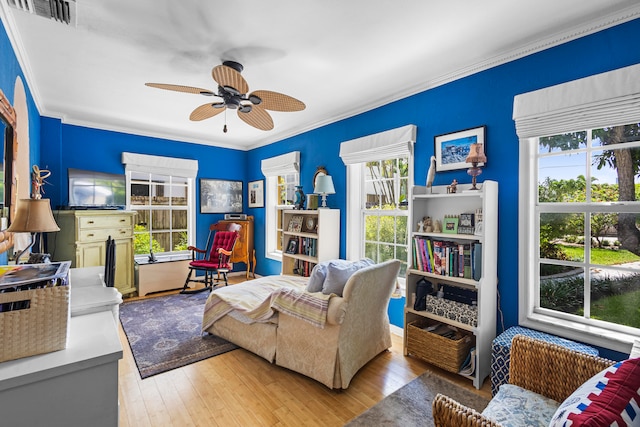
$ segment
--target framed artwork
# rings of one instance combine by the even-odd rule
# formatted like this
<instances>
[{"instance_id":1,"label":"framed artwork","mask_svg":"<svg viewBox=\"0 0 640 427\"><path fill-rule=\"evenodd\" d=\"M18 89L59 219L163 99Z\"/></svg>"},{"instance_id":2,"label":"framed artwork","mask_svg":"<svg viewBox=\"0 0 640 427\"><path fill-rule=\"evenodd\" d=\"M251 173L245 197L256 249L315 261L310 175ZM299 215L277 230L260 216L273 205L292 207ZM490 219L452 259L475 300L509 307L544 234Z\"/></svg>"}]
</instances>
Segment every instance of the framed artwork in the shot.
<instances>
[{"instance_id":1,"label":"framed artwork","mask_svg":"<svg viewBox=\"0 0 640 427\"><path fill-rule=\"evenodd\" d=\"M238 181L215 179L210 179L200 178L200 213L241 213L243 210L243 185L242 181Z\"/></svg>"},{"instance_id":2,"label":"framed artwork","mask_svg":"<svg viewBox=\"0 0 640 427\"><path fill-rule=\"evenodd\" d=\"M451 133L435 136L434 141L435 146L434 149L436 160L436 171L442 171L464 169L470 168L470 164L465 161L470 151L470 146L475 143L484 144L486 153L486 143L485 139L486 130L486 126L479 127ZM479 163L478 166L484 166L484 163Z\"/></svg>"},{"instance_id":3,"label":"framed artwork","mask_svg":"<svg viewBox=\"0 0 640 427\"><path fill-rule=\"evenodd\" d=\"M295 254L297 253L298 245L298 240L295 238L290 238L288 244L286 251L286 253L291 254Z\"/></svg>"},{"instance_id":4,"label":"framed artwork","mask_svg":"<svg viewBox=\"0 0 640 427\"><path fill-rule=\"evenodd\" d=\"M264 207L264 180L258 180L256 181L252 181L248 183L248 208L260 208Z\"/></svg>"},{"instance_id":5,"label":"framed artwork","mask_svg":"<svg viewBox=\"0 0 640 427\"><path fill-rule=\"evenodd\" d=\"M442 232L445 233L452 234L456 234L458 231L459 218L457 217L445 217L443 220L443 228Z\"/></svg>"}]
</instances>

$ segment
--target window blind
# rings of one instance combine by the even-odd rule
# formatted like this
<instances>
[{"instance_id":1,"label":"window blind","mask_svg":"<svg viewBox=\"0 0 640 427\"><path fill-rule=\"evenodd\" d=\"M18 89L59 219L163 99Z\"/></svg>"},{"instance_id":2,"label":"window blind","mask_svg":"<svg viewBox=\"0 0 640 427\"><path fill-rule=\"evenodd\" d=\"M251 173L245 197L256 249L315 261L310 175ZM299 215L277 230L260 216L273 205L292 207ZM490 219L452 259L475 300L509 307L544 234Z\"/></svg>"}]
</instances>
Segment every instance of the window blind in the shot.
<instances>
[{"instance_id":1,"label":"window blind","mask_svg":"<svg viewBox=\"0 0 640 427\"><path fill-rule=\"evenodd\" d=\"M127 172L132 171L158 174L162 175L173 176L188 178L196 178L198 170L198 161L194 160L168 157L140 154L127 152L123 152L121 158Z\"/></svg>"},{"instance_id":2,"label":"window blind","mask_svg":"<svg viewBox=\"0 0 640 427\"><path fill-rule=\"evenodd\" d=\"M516 132L520 138L528 138L554 135L586 129L628 124L640 122L640 64L626 67L519 95L514 98L513 117L516 124Z\"/></svg>"},{"instance_id":3,"label":"window blind","mask_svg":"<svg viewBox=\"0 0 640 427\"><path fill-rule=\"evenodd\" d=\"M300 151L295 151L288 153L282 155L262 160L261 165L261 170L265 177L299 173L300 157Z\"/></svg>"},{"instance_id":4,"label":"window blind","mask_svg":"<svg viewBox=\"0 0 640 427\"><path fill-rule=\"evenodd\" d=\"M348 141L342 142L340 148L340 156L346 165L386 159L406 156L410 156L413 151L413 145L416 139L416 131L417 127L414 124L401 127L355 139Z\"/></svg>"}]
</instances>

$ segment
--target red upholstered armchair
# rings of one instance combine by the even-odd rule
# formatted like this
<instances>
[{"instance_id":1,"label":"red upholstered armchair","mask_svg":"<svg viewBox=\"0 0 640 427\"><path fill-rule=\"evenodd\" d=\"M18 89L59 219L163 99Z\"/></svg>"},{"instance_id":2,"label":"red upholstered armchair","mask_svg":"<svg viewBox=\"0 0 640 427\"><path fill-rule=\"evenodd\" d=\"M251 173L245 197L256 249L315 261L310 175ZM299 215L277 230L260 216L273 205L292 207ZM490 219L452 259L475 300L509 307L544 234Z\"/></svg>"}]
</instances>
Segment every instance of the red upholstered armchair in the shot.
<instances>
[{"instance_id":1,"label":"red upholstered armchair","mask_svg":"<svg viewBox=\"0 0 640 427\"><path fill-rule=\"evenodd\" d=\"M238 230L242 227L238 224L232 223L230 224L215 224L211 225L206 247L211 249L199 249L193 246L188 247L192 254L192 260L189 265L189 272L181 293L190 293L201 292L207 290L211 290L220 283L224 282L225 286L228 285L227 278L227 273L233 268L230 259L234 246L239 234ZM189 282L193 282L204 283L204 288L188 289ZM204 276L198 276L192 277L196 271L204 272Z\"/></svg>"}]
</instances>

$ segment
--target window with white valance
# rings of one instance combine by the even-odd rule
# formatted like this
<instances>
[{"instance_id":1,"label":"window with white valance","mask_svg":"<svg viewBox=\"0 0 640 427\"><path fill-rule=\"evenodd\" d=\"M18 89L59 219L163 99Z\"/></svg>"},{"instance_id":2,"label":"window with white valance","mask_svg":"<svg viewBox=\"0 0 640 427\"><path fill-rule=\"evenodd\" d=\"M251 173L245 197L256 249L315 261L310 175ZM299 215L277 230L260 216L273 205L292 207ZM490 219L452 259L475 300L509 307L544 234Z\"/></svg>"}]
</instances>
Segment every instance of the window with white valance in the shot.
<instances>
[{"instance_id":1,"label":"window with white valance","mask_svg":"<svg viewBox=\"0 0 640 427\"><path fill-rule=\"evenodd\" d=\"M519 263L520 324L622 352L628 352L632 342L640 336L639 326L628 322L624 315L618 320L602 309L611 299L606 290L618 287L615 277L624 277L626 283L640 286L640 269L629 263L608 264L597 254L607 246L619 244L622 249L635 246L626 237L635 234L640 213L640 203L635 195L640 187L637 164L640 153L640 64L639 64L515 96L513 115L520 143L519 226ZM573 298L574 304L562 306L548 298L549 290L569 287L574 275L577 293ZM565 278L558 284L556 271L563 272ZM608 288L600 285L609 279L611 283ZM626 164L636 168L632 172Z\"/></svg>"},{"instance_id":2,"label":"window with white valance","mask_svg":"<svg viewBox=\"0 0 640 427\"><path fill-rule=\"evenodd\" d=\"M408 205L410 198L410 189L413 184L413 146L416 141L416 125L409 125L402 127L344 142L340 145L340 156L347 167L347 258L355 260L364 257L368 257L380 262L395 258L403 262L399 275L401 280L405 275L408 259Z\"/></svg>"},{"instance_id":3,"label":"window with white valance","mask_svg":"<svg viewBox=\"0 0 640 427\"><path fill-rule=\"evenodd\" d=\"M138 212L134 231L135 255L140 258L146 258L152 250L158 256L189 257L188 246L195 245L195 205L196 201L194 181L198 171L198 161L195 160L122 152L122 162L125 166L127 194L127 209Z\"/></svg>"},{"instance_id":4,"label":"window with white valance","mask_svg":"<svg viewBox=\"0 0 640 427\"><path fill-rule=\"evenodd\" d=\"M262 160L261 169L266 179L265 217L265 253L270 259L281 260L282 255L282 210L291 208L294 200L295 186L299 185L300 151L295 151Z\"/></svg>"}]
</instances>

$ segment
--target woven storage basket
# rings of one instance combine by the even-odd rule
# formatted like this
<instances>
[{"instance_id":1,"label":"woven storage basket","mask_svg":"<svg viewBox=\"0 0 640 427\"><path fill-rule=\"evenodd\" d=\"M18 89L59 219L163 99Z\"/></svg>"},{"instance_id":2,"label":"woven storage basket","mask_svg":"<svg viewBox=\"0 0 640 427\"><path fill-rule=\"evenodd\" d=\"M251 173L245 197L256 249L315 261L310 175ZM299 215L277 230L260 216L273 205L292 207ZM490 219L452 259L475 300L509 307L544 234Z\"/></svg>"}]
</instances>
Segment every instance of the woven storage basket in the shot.
<instances>
[{"instance_id":1,"label":"woven storage basket","mask_svg":"<svg viewBox=\"0 0 640 427\"><path fill-rule=\"evenodd\" d=\"M458 373L462 364L467 356L472 345L473 337L458 330L453 338L447 338L427 331L422 328L438 323L429 319L411 321L407 326L407 352L428 362L441 368L451 372Z\"/></svg>"},{"instance_id":2,"label":"woven storage basket","mask_svg":"<svg viewBox=\"0 0 640 427\"><path fill-rule=\"evenodd\" d=\"M69 286L56 286L45 288L6 293L0 293L0 304L26 300L30 300L30 308L12 311L0 312L0 362L59 350L66 349L69 313Z\"/></svg>"}]
</instances>

